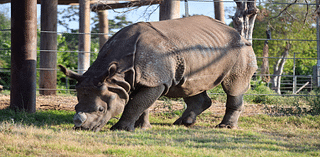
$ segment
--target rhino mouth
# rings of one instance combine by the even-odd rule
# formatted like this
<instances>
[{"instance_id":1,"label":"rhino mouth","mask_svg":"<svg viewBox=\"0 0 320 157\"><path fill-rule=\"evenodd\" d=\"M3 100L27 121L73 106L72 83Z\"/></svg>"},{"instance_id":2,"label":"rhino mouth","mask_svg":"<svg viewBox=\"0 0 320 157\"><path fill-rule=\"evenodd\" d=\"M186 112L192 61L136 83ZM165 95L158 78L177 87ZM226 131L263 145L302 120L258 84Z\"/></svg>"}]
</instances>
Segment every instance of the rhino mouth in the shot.
<instances>
[{"instance_id":1,"label":"rhino mouth","mask_svg":"<svg viewBox=\"0 0 320 157\"><path fill-rule=\"evenodd\" d=\"M72 128L75 130L90 130L96 132L100 131L102 127L100 126L102 125L97 125L91 128L87 128L82 126L79 127L75 126Z\"/></svg>"},{"instance_id":2,"label":"rhino mouth","mask_svg":"<svg viewBox=\"0 0 320 157\"><path fill-rule=\"evenodd\" d=\"M95 125L91 125L87 126L86 124L78 125L75 124L73 128L75 130L88 130L96 132L99 132L101 129L105 124L106 123L101 122Z\"/></svg>"},{"instance_id":3,"label":"rhino mouth","mask_svg":"<svg viewBox=\"0 0 320 157\"><path fill-rule=\"evenodd\" d=\"M88 128L80 127L78 127L74 126L73 129L76 130L90 130Z\"/></svg>"}]
</instances>

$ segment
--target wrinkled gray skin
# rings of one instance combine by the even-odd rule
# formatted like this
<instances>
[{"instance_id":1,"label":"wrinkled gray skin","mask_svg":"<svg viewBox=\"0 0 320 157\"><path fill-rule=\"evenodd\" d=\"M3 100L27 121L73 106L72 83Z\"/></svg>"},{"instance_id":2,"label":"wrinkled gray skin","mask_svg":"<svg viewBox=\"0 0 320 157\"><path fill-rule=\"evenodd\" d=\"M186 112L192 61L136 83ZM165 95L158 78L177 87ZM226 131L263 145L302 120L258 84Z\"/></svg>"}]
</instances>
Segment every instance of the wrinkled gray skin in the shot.
<instances>
[{"instance_id":1,"label":"wrinkled gray skin","mask_svg":"<svg viewBox=\"0 0 320 157\"><path fill-rule=\"evenodd\" d=\"M206 92L221 83L223 88L227 95L226 110L223 120L217 127L224 128L236 128L238 119L243 108L243 94L248 90L250 78L257 68L255 55L250 43L241 37L237 31L218 21L206 16L195 16L186 18L158 22L138 23L124 28L117 33L104 45L95 61L85 74L80 75L60 66L61 70L69 77L78 80L76 88L79 102L76 106L76 113L74 117L75 128L98 131L114 116L123 113L119 121L110 130L124 130L133 131L136 127L151 128L148 117L148 108L162 95L173 98L182 97L188 106L182 116L173 124L189 126L196 122L196 116L211 106L211 101Z\"/></svg>"}]
</instances>

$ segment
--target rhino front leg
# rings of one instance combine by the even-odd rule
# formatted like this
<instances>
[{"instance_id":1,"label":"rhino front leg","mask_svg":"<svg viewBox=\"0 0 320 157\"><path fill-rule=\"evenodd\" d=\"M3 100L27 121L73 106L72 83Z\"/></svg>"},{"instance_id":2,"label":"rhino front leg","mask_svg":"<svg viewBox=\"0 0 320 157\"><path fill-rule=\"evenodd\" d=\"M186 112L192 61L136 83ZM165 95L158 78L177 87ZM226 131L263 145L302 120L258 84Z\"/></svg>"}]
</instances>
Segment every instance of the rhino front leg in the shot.
<instances>
[{"instance_id":1,"label":"rhino front leg","mask_svg":"<svg viewBox=\"0 0 320 157\"><path fill-rule=\"evenodd\" d=\"M125 107L124 111L120 119L115 125L111 127L111 130L121 130L134 131L135 122L138 120L141 115L144 117L142 114L145 110L149 108L162 94L166 86L162 85L161 86L155 87L146 87L140 88L138 92L134 95Z\"/></svg>"},{"instance_id":2,"label":"rhino front leg","mask_svg":"<svg viewBox=\"0 0 320 157\"><path fill-rule=\"evenodd\" d=\"M238 119L244 107L243 104L243 95L236 96L232 96L228 94L227 96L226 111L224 117L222 121L219 125L216 126L219 128L228 128L235 129L239 126L237 126Z\"/></svg>"},{"instance_id":3,"label":"rhino front leg","mask_svg":"<svg viewBox=\"0 0 320 157\"><path fill-rule=\"evenodd\" d=\"M210 107L212 103L206 92L207 91L205 91L200 94L190 97L184 98L184 102L185 101L187 105L187 109L184 112L181 117L174 122L174 125L182 125L189 126L193 125L196 121L196 116L200 114L205 110Z\"/></svg>"},{"instance_id":4,"label":"rhino front leg","mask_svg":"<svg viewBox=\"0 0 320 157\"><path fill-rule=\"evenodd\" d=\"M141 115L137 121L135 123L135 128L138 128L139 127L143 129L147 129L151 128L151 125L149 121L149 109L146 109Z\"/></svg>"}]
</instances>

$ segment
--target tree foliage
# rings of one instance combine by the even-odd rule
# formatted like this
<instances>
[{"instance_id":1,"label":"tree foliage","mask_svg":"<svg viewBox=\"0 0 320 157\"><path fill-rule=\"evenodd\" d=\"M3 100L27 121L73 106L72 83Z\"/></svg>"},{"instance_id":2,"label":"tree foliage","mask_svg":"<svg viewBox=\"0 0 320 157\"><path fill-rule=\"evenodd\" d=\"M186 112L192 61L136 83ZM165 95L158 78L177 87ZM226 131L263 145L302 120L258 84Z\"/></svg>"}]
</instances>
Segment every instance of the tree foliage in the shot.
<instances>
[{"instance_id":1,"label":"tree foliage","mask_svg":"<svg viewBox=\"0 0 320 157\"><path fill-rule=\"evenodd\" d=\"M263 6L259 6L260 12L259 12L253 33L253 38L266 39L266 30L271 29L272 38L273 40L269 41L269 56L276 57L280 57L286 46L288 41L291 46L289 53L288 58L292 58L296 52L296 58L316 58L316 41L300 41L303 40L316 40L316 32L314 10L315 12L315 6L307 5L301 5L295 4L299 1L295 0L278 0L273 2L278 2L278 4L272 3L267 3ZM296 75L312 75L312 67L316 64L316 60L298 59L296 61ZM255 52L258 56L262 56L263 52L264 41L258 40L254 40L253 45ZM293 73L293 59L288 59L284 67L284 73L289 75ZM269 59L270 65L269 69L273 74L273 65L276 63L277 59ZM300 3L308 2L309 3L315 3L315 1L308 1L306 0ZM262 59L258 59L258 64L261 65ZM284 4L279 4L280 3L293 3L292 5ZM287 41L286 39L294 39L292 40Z\"/></svg>"},{"instance_id":2,"label":"tree foliage","mask_svg":"<svg viewBox=\"0 0 320 157\"><path fill-rule=\"evenodd\" d=\"M8 88L10 80L10 73L8 72L11 65L10 62L11 64L11 34L9 30L11 26L10 18L3 12L0 11L0 69L0 84L5 86L4 87L4 88Z\"/></svg>"}]
</instances>

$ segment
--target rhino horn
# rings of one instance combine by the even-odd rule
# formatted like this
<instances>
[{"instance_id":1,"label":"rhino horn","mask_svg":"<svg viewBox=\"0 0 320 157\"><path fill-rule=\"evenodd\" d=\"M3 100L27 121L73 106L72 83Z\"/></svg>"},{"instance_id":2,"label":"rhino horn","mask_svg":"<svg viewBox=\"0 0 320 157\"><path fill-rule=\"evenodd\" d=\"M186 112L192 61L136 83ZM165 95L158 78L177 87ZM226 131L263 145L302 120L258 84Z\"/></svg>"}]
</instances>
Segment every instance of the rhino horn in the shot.
<instances>
[{"instance_id":1,"label":"rhino horn","mask_svg":"<svg viewBox=\"0 0 320 157\"><path fill-rule=\"evenodd\" d=\"M67 68L62 65L58 65L60 69L67 77L77 80L79 82L81 82L84 78L83 76L77 73L67 69Z\"/></svg>"},{"instance_id":2,"label":"rhino horn","mask_svg":"<svg viewBox=\"0 0 320 157\"><path fill-rule=\"evenodd\" d=\"M73 120L76 128L77 127L81 127L82 124L86 121L87 117L85 113L81 112L75 114Z\"/></svg>"}]
</instances>

